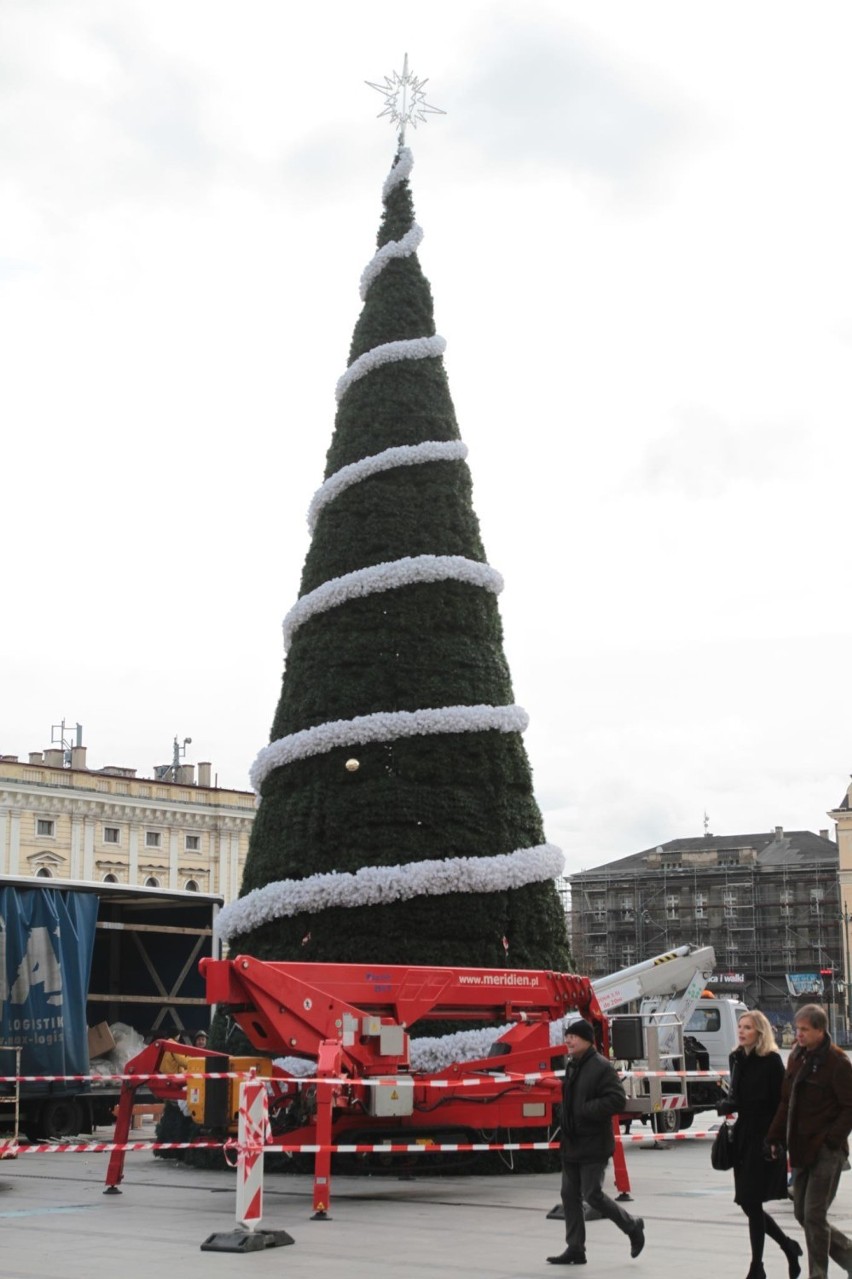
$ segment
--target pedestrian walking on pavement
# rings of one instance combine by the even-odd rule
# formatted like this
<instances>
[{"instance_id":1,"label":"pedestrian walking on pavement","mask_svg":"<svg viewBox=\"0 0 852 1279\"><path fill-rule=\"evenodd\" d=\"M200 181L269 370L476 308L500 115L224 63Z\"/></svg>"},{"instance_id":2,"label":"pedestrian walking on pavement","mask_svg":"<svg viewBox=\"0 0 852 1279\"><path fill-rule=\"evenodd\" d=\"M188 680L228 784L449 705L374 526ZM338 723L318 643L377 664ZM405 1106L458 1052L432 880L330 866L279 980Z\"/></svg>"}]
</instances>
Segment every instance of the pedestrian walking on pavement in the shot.
<instances>
[{"instance_id":1,"label":"pedestrian walking on pavement","mask_svg":"<svg viewBox=\"0 0 852 1279\"><path fill-rule=\"evenodd\" d=\"M765 1210L764 1204L773 1200L785 1200L787 1196L787 1168L783 1150L771 1157L767 1144L767 1134L780 1102L784 1068L771 1025L763 1013L753 1009L738 1020L738 1046L730 1055L730 1088L728 1097L718 1108L720 1114L738 1114L733 1131L735 1201L748 1218L751 1258L747 1279L765 1279L763 1260L766 1235L778 1244L787 1258L790 1279L797 1279L801 1271L802 1246L783 1232L778 1224Z\"/></svg>"},{"instance_id":2,"label":"pedestrian walking on pavement","mask_svg":"<svg viewBox=\"0 0 852 1279\"><path fill-rule=\"evenodd\" d=\"M615 1147L612 1118L625 1110L626 1100L624 1089L613 1065L596 1050L593 1026L582 1018L568 1025L566 1036L568 1058L562 1094L561 1188L567 1247L560 1255L547 1257L548 1263L560 1265L586 1264L584 1201L629 1236L631 1257L638 1257L645 1245L644 1221L629 1214L603 1191L604 1172Z\"/></svg>"},{"instance_id":3,"label":"pedestrian walking on pavement","mask_svg":"<svg viewBox=\"0 0 852 1279\"><path fill-rule=\"evenodd\" d=\"M786 1146L794 1173L794 1215L804 1231L808 1255L809 1279L826 1279L830 1257L852 1278L852 1240L827 1221L827 1212L836 1195L841 1172L847 1164L848 1136L852 1126L852 1064L846 1054L834 1045L829 1034L827 1014L821 1006L812 1003L799 1009L795 1017L796 1044L787 1062L779 1106L769 1128L767 1141L773 1152Z\"/></svg>"}]
</instances>

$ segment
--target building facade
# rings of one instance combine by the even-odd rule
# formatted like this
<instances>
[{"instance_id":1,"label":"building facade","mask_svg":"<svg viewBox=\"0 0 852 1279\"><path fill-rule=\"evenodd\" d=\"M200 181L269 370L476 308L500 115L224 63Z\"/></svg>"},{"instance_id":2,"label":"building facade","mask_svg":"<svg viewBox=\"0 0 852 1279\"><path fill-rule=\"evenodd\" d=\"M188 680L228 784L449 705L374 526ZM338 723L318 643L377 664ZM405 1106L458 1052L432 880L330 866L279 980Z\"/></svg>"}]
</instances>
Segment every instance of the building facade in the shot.
<instances>
[{"instance_id":1,"label":"building facade","mask_svg":"<svg viewBox=\"0 0 852 1279\"><path fill-rule=\"evenodd\" d=\"M713 945L718 968L710 987L784 1018L806 997L829 1003L845 1034L844 956L837 846L824 831L817 833L776 829L771 833L677 839L570 877L572 947L578 970L599 977L682 944ZM850 885L852 881L852 850L850 846Z\"/></svg>"},{"instance_id":2,"label":"building facade","mask_svg":"<svg viewBox=\"0 0 852 1279\"><path fill-rule=\"evenodd\" d=\"M190 890L220 894L227 901L238 895L255 809L254 794L211 786L211 764L191 765L174 769L174 780L137 778L133 769L110 767L92 770L86 766L86 747L78 746L69 751L59 749L32 753L25 764L15 756L0 755L0 875L45 877Z\"/></svg>"}]
</instances>

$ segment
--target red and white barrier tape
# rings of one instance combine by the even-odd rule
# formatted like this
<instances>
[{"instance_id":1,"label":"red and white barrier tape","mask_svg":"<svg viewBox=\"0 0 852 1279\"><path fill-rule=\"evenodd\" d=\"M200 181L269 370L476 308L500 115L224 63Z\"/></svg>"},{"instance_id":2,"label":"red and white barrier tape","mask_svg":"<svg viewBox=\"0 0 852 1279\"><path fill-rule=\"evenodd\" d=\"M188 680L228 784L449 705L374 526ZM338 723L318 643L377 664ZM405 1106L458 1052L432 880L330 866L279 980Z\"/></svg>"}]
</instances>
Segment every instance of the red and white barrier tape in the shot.
<instances>
[{"instance_id":1,"label":"red and white barrier tape","mask_svg":"<svg viewBox=\"0 0 852 1279\"><path fill-rule=\"evenodd\" d=\"M316 1145L291 1145L276 1142L265 1146L242 1148L248 1153L260 1153L315 1154L325 1150L334 1153L377 1153L381 1154L414 1153L511 1151L520 1150L559 1150L560 1142L454 1143L371 1143ZM79 1154L198 1149L235 1149L233 1140L226 1143L210 1141L180 1142L133 1142L129 1143L99 1142L24 1145L14 1142L0 1143L0 1155L17 1154L23 1155L68 1153ZM620 1141L627 1143L670 1141L689 1141L713 1139L717 1131L688 1131L673 1133L651 1133L623 1134Z\"/></svg>"},{"instance_id":2,"label":"red and white barrier tape","mask_svg":"<svg viewBox=\"0 0 852 1279\"><path fill-rule=\"evenodd\" d=\"M221 1080L226 1079L244 1080L256 1077L267 1083L307 1084L322 1083L349 1085L356 1083L368 1087L412 1087L416 1085L429 1088L442 1089L473 1087L496 1082L530 1083L564 1076L564 1070L549 1072L532 1072L509 1074L491 1074L450 1079L425 1080L410 1075L376 1078L356 1076L257 1076L251 1071L213 1072L190 1072L94 1075L0 1075L0 1083L117 1082L130 1082L138 1084L153 1082L180 1082L199 1079ZM665 1071L631 1070L619 1072L621 1078L693 1079L712 1080L728 1078L729 1071Z\"/></svg>"}]
</instances>

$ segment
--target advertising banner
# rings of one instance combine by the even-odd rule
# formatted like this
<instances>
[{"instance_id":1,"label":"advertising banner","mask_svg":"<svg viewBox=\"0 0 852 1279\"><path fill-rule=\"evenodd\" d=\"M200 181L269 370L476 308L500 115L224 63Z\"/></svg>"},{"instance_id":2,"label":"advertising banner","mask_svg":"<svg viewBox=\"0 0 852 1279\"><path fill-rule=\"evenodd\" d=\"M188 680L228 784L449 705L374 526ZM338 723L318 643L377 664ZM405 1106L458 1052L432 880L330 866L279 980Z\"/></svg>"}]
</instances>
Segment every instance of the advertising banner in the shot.
<instances>
[{"instance_id":1,"label":"advertising banner","mask_svg":"<svg viewBox=\"0 0 852 1279\"><path fill-rule=\"evenodd\" d=\"M22 1047L21 1074L85 1074L88 1070L86 1004L98 907L97 894L55 889L23 889L0 886L0 1045Z\"/></svg>"},{"instance_id":2,"label":"advertising banner","mask_svg":"<svg viewBox=\"0 0 852 1279\"><path fill-rule=\"evenodd\" d=\"M786 978L789 993L795 997L821 997L824 992L824 984L821 976L817 971L807 973L787 973Z\"/></svg>"}]
</instances>

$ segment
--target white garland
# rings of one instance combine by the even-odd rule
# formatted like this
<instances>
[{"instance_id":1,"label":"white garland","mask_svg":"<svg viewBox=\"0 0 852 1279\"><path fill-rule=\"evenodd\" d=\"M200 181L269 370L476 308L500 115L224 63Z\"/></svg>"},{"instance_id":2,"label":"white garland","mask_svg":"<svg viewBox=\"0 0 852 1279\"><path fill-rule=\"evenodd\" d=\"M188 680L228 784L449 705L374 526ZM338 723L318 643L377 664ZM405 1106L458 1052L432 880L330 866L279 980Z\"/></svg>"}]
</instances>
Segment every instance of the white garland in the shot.
<instances>
[{"instance_id":1,"label":"white garland","mask_svg":"<svg viewBox=\"0 0 852 1279\"><path fill-rule=\"evenodd\" d=\"M324 753L338 747L393 740L423 735L496 730L504 732L523 732L528 724L528 716L521 706L461 705L410 711L379 712L346 720L330 721L289 735L273 742L260 751L250 771L250 781L257 792L270 771L291 762Z\"/></svg>"},{"instance_id":2,"label":"white garland","mask_svg":"<svg viewBox=\"0 0 852 1279\"><path fill-rule=\"evenodd\" d=\"M504 1025L487 1027L453 1033L443 1036L412 1039L410 1045L410 1062L412 1070L432 1073L442 1071L454 1063L479 1059L488 1056L494 1044L514 1023ZM575 1019L576 1013L564 1018L558 1018L550 1023L549 1040L551 1046L557 1046L564 1043L565 1027L568 1022Z\"/></svg>"},{"instance_id":3,"label":"white garland","mask_svg":"<svg viewBox=\"0 0 852 1279\"><path fill-rule=\"evenodd\" d=\"M438 1037L420 1037L410 1041L410 1066L413 1073L439 1073L456 1063L481 1059L489 1056L494 1044L515 1023L510 1023L500 1026L490 1026L452 1033ZM282 1068L294 1076L311 1077L316 1074L316 1061L297 1058L287 1057L275 1059L273 1064ZM549 1041L551 1046L557 1046L564 1043L565 1027L577 1015L572 1013L566 1018L560 1018L550 1023Z\"/></svg>"},{"instance_id":4,"label":"white garland","mask_svg":"<svg viewBox=\"0 0 852 1279\"><path fill-rule=\"evenodd\" d=\"M336 398L338 403L352 384L376 368L387 363L410 359L419 359L440 357L446 349L446 340L442 337L436 336L397 340L382 344L369 350L355 359L338 381L336 389Z\"/></svg>"},{"instance_id":5,"label":"white garland","mask_svg":"<svg viewBox=\"0 0 852 1279\"><path fill-rule=\"evenodd\" d=\"M494 1043L508 1027L491 1026L447 1034L443 1036L412 1039L410 1043L410 1063L413 1071L428 1073L440 1072L454 1063L480 1059L488 1056Z\"/></svg>"},{"instance_id":6,"label":"white garland","mask_svg":"<svg viewBox=\"0 0 852 1279\"><path fill-rule=\"evenodd\" d=\"M282 1069L295 1077L315 1077L317 1072L317 1061L310 1059L287 1057L273 1058L273 1065Z\"/></svg>"},{"instance_id":7,"label":"white garland","mask_svg":"<svg viewBox=\"0 0 852 1279\"><path fill-rule=\"evenodd\" d=\"M384 202L395 187L410 176L414 164L413 155L409 147L404 147L399 150L396 162L390 171L383 185L382 195Z\"/></svg>"},{"instance_id":8,"label":"white garland","mask_svg":"<svg viewBox=\"0 0 852 1279\"><path fill-rule=\"evenodd\" d=\"M450 579L466 583L499 594L504 586L502 575L487 564L459 556L420 555L370 566L329 580L300 598L283 620L284 647L287 652L295 631L311 617L334 608L351 600L417 583L432 583Z\"/></svg>"},{"instance_id":9,"label":"white garland","mask_svg":"<svg viewBox=\"0 0 852 1279\"><path fill-rule=\"evenodd\" d=\"M414 254L422 241L424 233L420 226L415 222L405 235L398 241L391 240L382 245L362 272L360 284L360 299L364 301L371 285L391 259L408 257Z\"/></svg>"},{"instance_id":10,"label":"white garland","mask_svg":"<svg viewBox=\"0 0 852 1279\"><path fill-rule=\"evenodd\" d=\"M451 857L413 862L403 865L362 867L355 872L333 872L274 882L253 890L220 910L215 923L216 933L226 941L272 920L303 913L316 913L331 908L386 904L421 896L436 896L454 892L487 893L519 888L531 883L555 879L564 869L564 858L560 849L549 843L508 853L482 857Z\"/></svg>"},{"instance_id":11,"label":"white garland","mask_svg":"<svg viewBox=\"0 0 852 1279\"><path fill-rule=\"evenodd\" d=\"M469 450L462 441L450 441L429 441L416 445L395 446L342 467L325 481L315 493L308 510L307 521L309 529L313 533L319 515L326 505L348 488L375 474L402 466L439 461L465 460Z\"/></svg>"}]
</instances>

